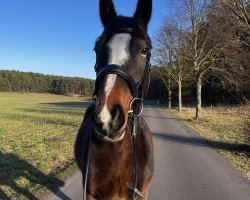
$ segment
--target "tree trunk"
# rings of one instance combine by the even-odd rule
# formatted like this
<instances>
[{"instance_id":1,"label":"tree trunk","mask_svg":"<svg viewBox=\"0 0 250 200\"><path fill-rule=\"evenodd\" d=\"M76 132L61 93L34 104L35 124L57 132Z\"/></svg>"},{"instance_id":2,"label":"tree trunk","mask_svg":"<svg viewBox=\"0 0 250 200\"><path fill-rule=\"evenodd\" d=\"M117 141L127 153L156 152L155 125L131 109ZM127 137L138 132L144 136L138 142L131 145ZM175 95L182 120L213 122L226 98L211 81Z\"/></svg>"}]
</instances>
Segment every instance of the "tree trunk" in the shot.
<instances>
[{"instance_id":1,"label":"tree trunk","mask_svg":"<svg viewBox=\"0 0 250 200\"><path fill-rule=\"evenodd\" d=\"M172 102L171 104L172 100L172 94L171 85L171 81L170 74L168 74L169 78L168 76L168 108L172 108Z\"/></svg>"},{"instance_id":2,"label":"tree trunk","mask_svg":"<svg viewBox=\"0 0 250 200\"><path fill-rule=\"evenodd\" d=\"M181 112L182 108L182 83L179 79L178 84L178 111Z\"/></svg>"},{"instance_id":3,"label":"tree trunk","mask_svg":"<svg viewBox=\"0 0 250 200\"><path fill-rule=\"evenodd\" d=\"M171 94L172 92L169 88L168 93L168 108L172 108L171 102L172 100Z\"/></svg>"},{"instance_id":4,"label":"tree trunk","mask_svg":"<svg viewBox=\"0 0 250 200\"><path fill-rule=\"evenodd\" d=\"M197 94L196 99L196 114L195 119L196 119L200 118L201 114L201 103L202 105L201 98L201 77L200 75L196 75L196 85L197 83L196 88L196 96Z\"/></svg>"}]
</instances>

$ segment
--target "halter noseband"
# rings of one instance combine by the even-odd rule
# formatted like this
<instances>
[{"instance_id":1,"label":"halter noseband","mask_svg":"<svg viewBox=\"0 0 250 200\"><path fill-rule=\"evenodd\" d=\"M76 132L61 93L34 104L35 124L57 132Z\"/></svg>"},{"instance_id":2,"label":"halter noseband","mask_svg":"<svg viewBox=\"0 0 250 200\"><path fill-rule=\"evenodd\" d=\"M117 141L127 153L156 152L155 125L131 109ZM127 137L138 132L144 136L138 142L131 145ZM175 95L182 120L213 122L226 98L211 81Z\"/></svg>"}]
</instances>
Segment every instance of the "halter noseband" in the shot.
<instances>
[{"instance_id":1,"label":"halter noseband","mask_svg":"<svg viewBox=\"0 0 250 200\"><path fill-rule=\"evenodd\" d=\"M124 79L125 79L130 89L133 96L133 97L137 96L137 86L133 78L128 72L126 69L121 67L117 65L108 65L104 67L97 75L95 87L97 89L99 86L100 82L103 78L105 76L109 74L116 74L120 76ZM96 95L95 92L94 95Z\"/></svg>"}]
</instances>

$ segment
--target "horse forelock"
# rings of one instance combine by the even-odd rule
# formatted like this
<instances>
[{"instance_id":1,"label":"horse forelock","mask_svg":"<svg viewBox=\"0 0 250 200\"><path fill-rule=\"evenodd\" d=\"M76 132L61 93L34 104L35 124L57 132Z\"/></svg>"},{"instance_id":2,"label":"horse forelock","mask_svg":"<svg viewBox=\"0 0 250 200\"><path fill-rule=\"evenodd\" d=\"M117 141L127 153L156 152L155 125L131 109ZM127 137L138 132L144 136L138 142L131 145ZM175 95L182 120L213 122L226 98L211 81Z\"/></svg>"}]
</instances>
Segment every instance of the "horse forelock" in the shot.
<instances>
[{"instance_id":1,"label":"horse forelock","mask_svg":"<svg viewBox=\"0 0 250 200\"><path fill-rule=\"evenodd\" d=\"M120 30L126 30L130 29L131 30L129 34L132 36L136 36L144 40L150 49L152 48L151 40L148 35L146 31L142 29L137 21L133 17L129 17L119 16L110 21L110 22L106 27L102 33L100 37L97 38L94 49L96 51L97 55L101 53L101 49L110 42L110 41L115 34L123 32ZM99 71L101 66L96 66L98 67L97 71ZM97 57L97 62L99 62L98 58Z\"/></svg>"}]
</instances>

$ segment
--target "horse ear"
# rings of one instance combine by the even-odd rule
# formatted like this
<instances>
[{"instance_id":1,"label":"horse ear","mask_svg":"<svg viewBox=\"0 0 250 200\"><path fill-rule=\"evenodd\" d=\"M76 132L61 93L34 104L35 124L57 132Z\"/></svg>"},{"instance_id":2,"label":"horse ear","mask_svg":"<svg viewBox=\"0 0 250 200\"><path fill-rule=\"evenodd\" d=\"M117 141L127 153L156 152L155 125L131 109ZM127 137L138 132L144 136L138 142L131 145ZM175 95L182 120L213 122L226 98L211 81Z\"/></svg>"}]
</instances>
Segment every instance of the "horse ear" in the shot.
<instances>
[{"instance_id":1,"label":"horse ear","mask_svg":"<svg viewBox=\"0 0 250 200\"><path fill-rule=\"evenodd\" d=\"M147 26L149 21L151 17L152 11L152 0L139 0L137 6L136 11L133 17L138 21L140 25L143 29L147 30Z\"/></svg>"},{"instance_id":2,"label":"horse ear","mask_svg":"<svg viewBox=\"0 0 250 200\"><path fill-rule=\"evenodd\" d=\"M106 27L109 21L114 18L118 16L117 15L112 0L100 0L99 5L100 14L101 20L104 26L105 27Z\"/></svg>"}]
</instances>

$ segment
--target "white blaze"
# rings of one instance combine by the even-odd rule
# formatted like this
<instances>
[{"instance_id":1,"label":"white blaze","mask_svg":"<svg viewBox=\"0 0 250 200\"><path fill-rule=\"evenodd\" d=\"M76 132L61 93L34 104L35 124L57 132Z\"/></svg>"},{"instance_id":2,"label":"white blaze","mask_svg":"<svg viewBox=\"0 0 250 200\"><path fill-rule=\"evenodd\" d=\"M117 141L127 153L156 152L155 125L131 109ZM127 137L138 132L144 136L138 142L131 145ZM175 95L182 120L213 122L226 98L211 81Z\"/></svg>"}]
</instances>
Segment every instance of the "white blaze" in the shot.
<instances>
[{"instance_id":1,"label":"white blaze","mask_svg":"<svg viewBox=\"0 0 250 200\"><path fill-rule=\"evenodd\" d=\"M111 120L111 115L107 107L107 101L108 97L110 94L113 88L113 87L115 84L116 79L117 75L115 74L108 74L107 77L107 79L104 90L105 92L105 104L102 110L99 115L99 117L101 121L103 124L103 129L104 129L108 130L109 128L109 124L108 124Z\"/></svg>"},{"instance_id":2,"label":"white blaze","mask_svg":"<svg viewBox=\"0 0 250 200\"><path fill-rule=\"evenodd\" d=\"M127 33L119 33L121 34L116 34L110 41L107 45L109 48L110 52L110 56L108 64L115 64L121 66L125 64L127 60L129 60L130 55L129 54L129 46L131 38L131 35Z\"/></svg>"},{"instance_id":3,"label":"white blaze","mask_svg":"<svg viewBox=\"0 0 250 200\"><path fill-rule=\"evenodd\" d=\"M130 57L129 52L129 46L131 38L130 34L126 33L120 33L122 34L117 34L113 37L111 39L108 43L107 45L109 49L110 52L110 56L108 62L109 65L114 64L121 66L124 65L129 58ZM109 130L109 121L110 123L112 117L107 107L107 100L115 84L117 76L116 74L110 74L108 75L107 76L107 80L104 88L105 94L105 104L102 110L99 115L100 120L103 124L103 129Z\"/></svg>"},{"instance_id":4,"label":"white blaze","mask_svg":"<svg viewBox=\"0 0 250 200\"><path fill-rule=\"evenodd\" d=\"M102 110L99 115L100 119L103 124L103 129L108 130L109 128L109 123L111 119L111 117L110 113L107 108L107 105L105 104Z\"/></svg>"},{"instance_id":5,"label":"white blaze","mask_svg":"<svg viewBox=\"0 0 250 200\"><path fill-rule=\"evenodd\" d=\"M114 86L116 79L117 75L115 74L109 74L106 76L108 76L106 84L104 89L105 91L105 99L106 101L109 96Z\"/></svg>"}]
</instances>

